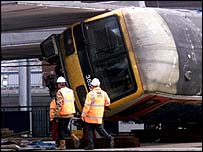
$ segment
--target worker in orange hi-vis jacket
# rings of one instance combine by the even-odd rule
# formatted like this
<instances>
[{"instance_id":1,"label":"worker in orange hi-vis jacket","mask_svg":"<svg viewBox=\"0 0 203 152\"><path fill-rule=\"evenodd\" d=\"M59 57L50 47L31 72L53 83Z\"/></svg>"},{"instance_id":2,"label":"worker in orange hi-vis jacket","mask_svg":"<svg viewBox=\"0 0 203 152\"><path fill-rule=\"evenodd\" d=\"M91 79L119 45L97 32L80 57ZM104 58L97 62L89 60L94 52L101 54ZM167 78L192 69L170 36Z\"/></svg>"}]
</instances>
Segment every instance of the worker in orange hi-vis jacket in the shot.
<instances>
[{"instance_id":1,"label":"worker in orange hi-vis jacket","mask_svg":"<svg viewBox=\"0 0 203 152\"><path fill-rule=\"evenodd\" d=\"M81 118L85 123L87 127L88 135L88 146L83 149L90 150L94 149L93 135L93 131L96 129L97 132L102 136L109 140L110 144L110 147L113 148L114 146L114 138L109 134L106 131L103 127L103 116L105 107L110 105L110 99L105 91L103 91L100 87L100 83L99 79L95 78L91 81L92 89L86 96L86 98L85 102L81 116Z\"/></svg>"},{"instance_id":2,"label":"worker in orange hi-vis jacket","mask_svg":"<svg viewBox=\"0 0 203 152\"><path fill-rule=\"evenodd\" d=\"M75 148L78 148L80 144L79 138L72 134L68 127L68 125L70 121L74 116L76 112L75 107L75 98L73 90L67 87L65 78L61 76L57 79L58 90L56 94L56 106L54 115L54 119L57 119L58 121L58 131L59 147L58 145L57 149L62 149L62 150L66 149L66 142L65 137L66 135L70 136L73 140L74 142Z\"/></svg>"},{"instance_id":3,"label":"worker in orange hi-vis jacket","mask_svg":"<svg viewBox=\"0 0 203 152\"><path fill-rule=\"evenodd\" d=\"M58 120L54 118L54 115L56 111L56 104L57 106L55 98L52 98L51 102L50 103L50 112L49 113L51 125L51 131L52 139L55 140L56 145L58 146L59 145L58 136Z\"/></svg>"}]
</instances>

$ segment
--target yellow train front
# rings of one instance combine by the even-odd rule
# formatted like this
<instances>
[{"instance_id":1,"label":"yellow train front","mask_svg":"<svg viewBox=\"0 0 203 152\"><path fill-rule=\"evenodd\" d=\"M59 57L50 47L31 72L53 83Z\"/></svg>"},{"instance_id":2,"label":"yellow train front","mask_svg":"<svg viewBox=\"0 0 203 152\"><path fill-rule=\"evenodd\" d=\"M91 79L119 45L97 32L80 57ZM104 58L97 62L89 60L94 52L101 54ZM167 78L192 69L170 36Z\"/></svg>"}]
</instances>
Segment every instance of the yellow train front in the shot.
<instances>
[{"instance_id":1,"label":"yellow train front","mask_svg":"<svg viewBox=\"0 0 203 152\"><path fill-rule=\"evenodd\" d=\"M89 90L91 80L95 77L99 78L101 82L101 86L109 95L111 99L110 110L106 110L105 115L105 119L116 120L132 120L147 123L162 123L166 122L191 123L200 123L202 96L202 12L183 10L174 10L155 8L125 8L112 11L74 24L68 27L65 31L55 38L56 43L54 57L59 59L67 80L70 86L75 92L77 100L76 105L81 113L86 95ZM44 48L43 55L50 63L54 62L53 57Z\"/></svg>"}]
</instances>

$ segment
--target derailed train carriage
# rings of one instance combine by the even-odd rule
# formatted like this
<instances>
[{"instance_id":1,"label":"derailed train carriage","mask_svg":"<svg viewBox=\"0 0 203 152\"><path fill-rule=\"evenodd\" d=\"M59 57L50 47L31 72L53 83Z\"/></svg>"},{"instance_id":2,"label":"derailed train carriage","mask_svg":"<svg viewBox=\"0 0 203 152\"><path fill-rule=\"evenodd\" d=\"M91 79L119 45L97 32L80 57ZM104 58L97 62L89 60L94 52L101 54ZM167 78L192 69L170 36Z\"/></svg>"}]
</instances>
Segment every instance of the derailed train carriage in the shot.
<instances>
[{"instance_id":1,"label":"derailed train carriage","mask_svg":"<svg viewBox=\"0 0 203 152\"><path fill-rule=\"evenodd\" d=\"M110 120L131 120L138 122L153 124L161 123L171 124L197 124L201 123L202 85L202 13L197 11L164 9L158 8L138 8L131 7L116 10L99 15L74 24L68 27L65 31L60 34L53 34L41 43L41 48L44 59L51 64L58 64L62 69L69 85L75 91L77 110L81 112L87 92L90 90L90 82L95 77L99 78L101 82L101 86L109 95L111 99L111 104L108 110L105 111L105 119Z\"/></svg>"}]
</instances>

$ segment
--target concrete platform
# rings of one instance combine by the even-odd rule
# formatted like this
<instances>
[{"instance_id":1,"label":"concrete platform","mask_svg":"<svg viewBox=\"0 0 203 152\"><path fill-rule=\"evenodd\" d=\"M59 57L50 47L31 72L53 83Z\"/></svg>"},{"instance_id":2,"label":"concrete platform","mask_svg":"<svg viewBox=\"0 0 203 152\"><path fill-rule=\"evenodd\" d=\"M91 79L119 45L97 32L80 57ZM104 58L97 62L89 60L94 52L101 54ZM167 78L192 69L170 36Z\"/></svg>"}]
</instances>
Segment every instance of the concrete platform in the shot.
<instances>
[{"instance_id":1,"label":"concrete platform","mask_svg":"<svg viewBox=\"0 0 203 152\"><path fill-rule=\"evenodd\" d=\"M200 142L196 142L192 143L145 143L140 145L140 147L122 148L100 148L92 150L76 149L72 149L62 150L65 151L202 151L202 143ZM33 151L56 151L54 150L36 149ZM32 151L31 149L27 149L27 150L28 151ZM22 151L26 150L26 149L22 150Z\"/></svg>"}]
</instances>

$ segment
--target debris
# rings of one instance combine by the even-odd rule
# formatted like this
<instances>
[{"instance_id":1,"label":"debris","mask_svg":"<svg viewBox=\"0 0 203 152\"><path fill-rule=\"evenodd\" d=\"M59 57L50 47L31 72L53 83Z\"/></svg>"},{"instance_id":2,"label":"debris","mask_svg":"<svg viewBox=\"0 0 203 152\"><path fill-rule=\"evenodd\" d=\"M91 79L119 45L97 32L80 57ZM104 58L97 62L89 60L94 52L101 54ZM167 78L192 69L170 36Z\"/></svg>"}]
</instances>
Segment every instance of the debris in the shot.
<instances>
[{"instance_id":1,"label":"debris","mask_svg":"<svg viewBox=\"0 0 203 152\"><path fill-rule=\"evenodd\" d=\"M31 132L29 131L24 131L16 133L13 132L15 131L8 129L10 128L1 128L1 137L4 138L8 137L17 136L25 134L29 134Z\"/></svg>"},{"instance_id":2,"label":"debris","mask_svg":"<svg viewBox=\"0 0 203 152\"><path fill-rule=\"evenodd\" d=\"M6 151L27 150L47 150L56 149L56 144L52 143L52 141L44 141L40 140L32 141L27 140L20 138L22 139L13 138L9 139L6 138L2 139L1 140L1 150L5 151L6 149ZM32 138L29 140L33 140Z\"/></svg>"}]
</instances>

